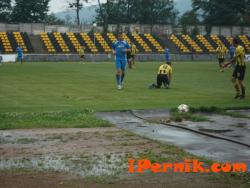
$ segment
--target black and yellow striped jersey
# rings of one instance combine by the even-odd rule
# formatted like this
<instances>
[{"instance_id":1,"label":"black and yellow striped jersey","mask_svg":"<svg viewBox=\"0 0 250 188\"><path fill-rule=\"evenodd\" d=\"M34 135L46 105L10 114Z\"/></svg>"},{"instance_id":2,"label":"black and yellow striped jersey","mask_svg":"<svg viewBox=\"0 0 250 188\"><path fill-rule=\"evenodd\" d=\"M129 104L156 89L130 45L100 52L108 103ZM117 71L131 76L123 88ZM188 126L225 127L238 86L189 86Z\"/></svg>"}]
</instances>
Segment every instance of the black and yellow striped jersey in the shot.
<instances>
[{"instance_id":1,"label":"black and yellow striped jersey","mask_svg":"<svg viewBox=\"0 0 250 188\"><path fill-rule=\"evenodd\" d=\"M85 47L82 47L78 49L78 52L80 56L85 55Z\"/></svg>"},{"instance_id":2,"label":"black and yellow striped jersey","mask_svg":"<svg viewBox=\"0 0 250 188\"><path fill-rule=\"evenodd\" d=\"M239 66L246 66L245 59L245 51L244 47L243 47L240 45L239 44L236 48L235 53L235 59L236 57L235 62L235 64Z\"/></svg>"},{"instance_id":3,"label":"black and yellow striped jersey","mask_svg":"<svg viewBox=\"0 0 250 188\"><path fill-rule=\"evenodd\" d=\"M137 53L137 49L135 45L133 44L131 47L131 55L135 55Z\"/></svg>"},{"instance_id":4,"label":"black and yellow striped jersey","mask_svg":"<svg viewBox=\"0 0 250 188\"><path fill-rule=\"evenodd\" d=\"M164 64L160 66L158 70L158 74L168 74L166 75L172 74L172 67L171 66L167 64Z\"/></svg>"},{"instance_id":5,"label":"black and yellow striped jersey","mask_svg":"<svg viewBox=\"0 0 250 188\"><path fill-rule=\"evenodd\" d=\"M217 47L216 51L218 54L218 59L224 59L227 53L227 49L223 46L218 46L218 49Z\"/></svg>"}]
</instances>

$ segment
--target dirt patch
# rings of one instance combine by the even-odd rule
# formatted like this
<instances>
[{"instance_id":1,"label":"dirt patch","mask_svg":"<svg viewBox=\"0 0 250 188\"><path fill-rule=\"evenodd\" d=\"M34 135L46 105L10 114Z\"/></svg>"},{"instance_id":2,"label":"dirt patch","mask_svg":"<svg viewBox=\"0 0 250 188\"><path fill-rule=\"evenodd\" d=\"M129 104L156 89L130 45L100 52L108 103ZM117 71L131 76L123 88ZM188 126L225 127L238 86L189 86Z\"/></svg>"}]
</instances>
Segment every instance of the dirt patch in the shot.
<instances>
[{"instance_id":1,"label":"dirt patch","mask_svg":"<svg viewBox=\"0 0 250 188\"><path fill-rule=\"evenodd\" d=\"M135 187L172 187L234 187L246 182L241 180L227 179L228 175L204 174L184 174L180 173L176 174L171 173L159 174L153 174L149 173L141 175L128 173L127 164L128 158L147 158L159 162L163 161L167 162L182 161L186 158L192 159L193 156L174 146L159 143L123 130L116 128L90 128L86 129L39 129L17 130L0 131L0 188L24 188L35 187L37 188L58 187L62 188L71 187Z\"/></svg>"},{"instance_id":2,"label":"dirt patch","mask_svg":"<svg viewBox=\"0 0 250 188\"><path fill-rule=\"evenodd\" d=\"M181 174L177 175L171 174L146 174L138 176L138 175L128 177L121 179L107 177L105 178L86 178L76 177L69 174L54 172L25 171L23 172L0 172L0 188L35 188L46 188L50 187L57 188L115 188L119 187L122 188L150 188L154 187L157 188L168 187L179 188L183 187L190 188L198 187L207 188L213 187L228 188L238 186L240 186L239 182L235 182L234 185L228 184L228 182L220 179L211 174Z\"/></svg>"}]
</instances>

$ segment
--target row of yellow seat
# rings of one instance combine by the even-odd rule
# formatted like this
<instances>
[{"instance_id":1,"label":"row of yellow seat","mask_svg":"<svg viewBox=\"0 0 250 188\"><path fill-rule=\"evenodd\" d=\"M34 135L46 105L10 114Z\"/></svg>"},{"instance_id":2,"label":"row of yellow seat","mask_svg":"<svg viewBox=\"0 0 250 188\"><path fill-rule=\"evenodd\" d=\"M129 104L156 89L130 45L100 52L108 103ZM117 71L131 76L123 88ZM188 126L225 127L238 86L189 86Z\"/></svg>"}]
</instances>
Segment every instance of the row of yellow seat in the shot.
<instances>
[{"instance_id":1,"label":"row of yellow seat","mask_svg":"<svg viewBox=\"0 0 250 188\"><path fill-rule=\"evenodd\" d=\"M195 40L188 35L185 35L177 36L173 34L170 37L171 41L179 48L181 52L190 52L190 49L182 42L181 41L178 37L180 37L187 42L196 53L208 52L212 53L216 52L216 50L217 46L221 45L225 47L226 48L228 44L232 44L233 39L234 38L230 36L224 37L222 38L217 35L214 34L206 37L202 35L196 35L195 37L196 39ZM240 39L240 40L247 52L250 52L250 42L249 38L245 35L240 35L236 38ZM198 41L204 46L204 50L198 45L197 41Z\"/></svg>"},{"instance_id":2,"label":"row of yellow seat","mask_svg":"<svg viewBox=\"0 0 250 188\"><path fill-rule=\"evenodd\" d=\"M132 44L132 43L128 36L124 33L123 35L124 37L125 42L126 40L131 46ZM135 51L138 52L139 51L137 47L136 46L135 44Z\"/></svg>"},{"instance_id":3,"label":"row of yellow seat","mask_svg":"<svg viewBox=\"0 0 250 188\"><path fill-rule=\"evenodd\" d=\"M233 37L229 36L225 37L228 43L231 44L232 44L233 40Z\"/></svg>"},{"instance_id":4,"label":"row of yellow seat","mask_svg":"<svg viewBox=\"0 0 250 188\"><path fill-rule=\"evenodd\" d=\"M148 53L152 52L152 50L140 36L141 35L139 35L136 33L132 33L132 35L134 38L141 46L144 50L144 51Z\"/></svg>"},{"instance_id":5,"label":"row of yellow seat","mask_svg":"<svg viewBox=\"0 0 250 188\"><path fill-rule=\"evenodd\" d=\"M196 36L199 41L203 44L208 51L208 52L212 53L215 52L215 48L213 48L213 47L203 35L198 35Z\"/></svg>"},{"instance_id":6,"label":"row of yellow seat","mask_svg":"<svg viewBox=\"0 0 250 188\"><path fill-rule=\"evenodd\" d=\"M59 45L63 52L67 53L70 52L69 48L67 44L64 40L61 33L55 32L54 31L53 35L56 40L57 44L53 44L49 37L50 36L46 33L41 33L41 38L44 44L48 51L49 52L56 52L55 47L55 45ZM104 52L108 53L111 52L111 46L109 46L107 42L103 36L100 33L96 32L94 34L94 39L100 44L104 51ZM95 44L87 33L80 33L80 35L82 39L86 44L92 53L97 53L98 51L96 44ZM152 52L152 50L142 38L138 34L134 33L132 35L139 44L145 51L146 52ZM69 40L70 40L77 52L79 52L80 48L80 43L76 37L74 33L70 32L66 33L66 34ZM150 35L145 35L152 44L156 48L158 52L163 52L164 50L160 44L149 34ZM114 34L110 32L106 34L108 38L112 43L116 40L117 40ZM124 35L124 39L130 44L131 44L131 40L129 38L125 33ZM139 51L137 46L135 50Z\"/></svg>"},{"instance_id":7,"label":"row of yellow seat","mask_svg":"<svg viewBox=\"0 0 250 188\"><path fill-rule=\"evenodd\" d=\"M241 40L243 44L246 49L247 52L250 52L250 42L248 38L246 37L248 36L243 35L239 35L239 39Z\"/></svg>"},{"instance_id":8,"label":"row of yellow seat","mask_svg":"<svg viewBox=\"0 0 250 188\"><path fill-rule=\"evenodd\" d=\"M221 41L219 37L216 35L211 35L211 37L210 35L211 39L215 42L217 46L221 45L225 48L226 48L225 43L224 45L223 41Z\"/></svg>"},{"instance_id":9,"label":"row of yellow seat","mask_svg":"<svg viewBox=\"0 0 250 188\"><path fill-rule=\"evenodd\" d=\"M181 51L182 52L187 53L191 51L176 37L173 33L170 37L170 39Z\"/></svg>"},{"instance_id":10,"label":"row of yellow seat","mask_svg":"<svg viewBox=\"0 0 250 188\"><path fill-rule=\"evenodd\" d=\"M62 33L57 32L53 32L53 34L62 51L64 53L69 53L70 51L63 38L61 34Z\"/></svg>"},{"instance_id":11,"label":"row of yellow seat","mask_svg":"<svg viewBox=\"0 0 250 188\"><path fill-rule=\"evenodd\" d=\"M49 53L55 53L56 51L54 46L49 38L48 34L44 32L43 31L40 35L42 41Z\"/></svg>"},{"instance_id":12,"label":"row of yellow seat","mask_svg":"<svg viewBox=\"0 0 250 188\"><path fill-rule=\"evenodd\" d=\"M100 33L95 32L94 35L96 39L100 44L104 50L104 52L108 53L111 52L111 49L105 40Z\"/></svg>"},{"instance_id":13,"label":"row of yellow seat","mask_svg":"<svg viewBox=\"0 0 250 188\"><path fill-rule=\"evenodd\" d=\"M95 45L87 33L80 33L80 34L82 38L86 43L92 53L97 53L98 51L97 47Z\"/></svg>"},{"instance_id":14,"label":"row of yellow seat","mask_svg":"<svg viewBox=\"0 0 250 188\"><path fill-rule=\"evenodd\" d=\"M8 37L6 32L0 32L0 42L2 43L4 50L4 51L8 53L9 52L13 52L13 49L10 43L10 41Z\"/></svg>"},{"instance_id":15,"label":"row of yellow seat","mask_svg":"<svg viewBox=\"0 0 250 188\"><path fill-rule=\"evenodd\" d=\"M112 43L116 41L117 39L114 34L109 32L108 34L107 32L107 35L109 39Z\"/></svg>"},{"instance_id":16,"label":"row of yellow seat","mask_svg":"<svg viewBox=\"0 0 250 188\"><path fill-rule=\"evenodd\" d=\"M76 51L79 53L81 49L81 45L74 34L75 33L69 32L67 33L66 34L73 45Z\"/></svg>"},{"instance_id":17,"label":"row of yellow seat","mask_svg":"<svg viewBox=\"0 0 250 188\"><path fill-rule=\"evenodd\" d=\"M26 45L22 37L20 32L13 32L13 34L17 44L21 46L24 52L28 52L27 46Z\"/></svg>"},{"instance_id":18,"label":"row of yellow seat","mask_svg":"<svg viewBox=\"0 0 250 188\"><path fill-rule=\"evenodd\" d=\"M203 51L199 45L188 35L182 35L182 37L192 48L196 53L200 53L203 52Z\"/></svg>"},{"instance_id":19,"label":"row of yellow seat","mask_svg":"<svg viewBox=\"0 0 250 188\"><path fill-rule=\"evenodd\" d=\"M250 40L248 39L246 35L239 35L238 37L242 43L247 52L250 52ZM221 39L220 41L220 37L219 39L218 35L212 35L210 36L212 39L217 45L222 44L225 48L225 45ZM234 37L228 36L226 37L225 37L228 43L231 44L232 44L233 38Z\"/></svg>"},{"instance_id":20,"label":"row of yellow seat","mask_svg":"<svg viewBox=\"0 0 250 188\"><path fill-rule=\"evenodd\" d=\"M151 34L144 34L144 35L152 45L156 48L159 53L165 52L164 51L163 47L156 41L156 40Z\"/></svg>"}]
</instances>

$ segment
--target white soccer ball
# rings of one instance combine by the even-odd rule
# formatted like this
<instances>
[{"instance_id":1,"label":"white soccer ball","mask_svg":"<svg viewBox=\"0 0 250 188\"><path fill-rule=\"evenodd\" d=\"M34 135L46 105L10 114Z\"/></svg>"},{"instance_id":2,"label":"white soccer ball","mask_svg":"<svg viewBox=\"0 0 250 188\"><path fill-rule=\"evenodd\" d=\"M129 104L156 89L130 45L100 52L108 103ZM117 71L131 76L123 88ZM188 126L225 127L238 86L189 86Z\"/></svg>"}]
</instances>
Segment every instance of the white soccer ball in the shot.
<instances>
[{"instance_id":1,"label":"white soccer ball","mask_svg":"<svg viewBox=\"0 0 250 188\"><path fill-rule=\"evenodd\" d=\"M182 104L178 106L178 111L181 113L186 113L190 110L189 109L188 105L184 104Z\"/></svg>"}]
</instances>

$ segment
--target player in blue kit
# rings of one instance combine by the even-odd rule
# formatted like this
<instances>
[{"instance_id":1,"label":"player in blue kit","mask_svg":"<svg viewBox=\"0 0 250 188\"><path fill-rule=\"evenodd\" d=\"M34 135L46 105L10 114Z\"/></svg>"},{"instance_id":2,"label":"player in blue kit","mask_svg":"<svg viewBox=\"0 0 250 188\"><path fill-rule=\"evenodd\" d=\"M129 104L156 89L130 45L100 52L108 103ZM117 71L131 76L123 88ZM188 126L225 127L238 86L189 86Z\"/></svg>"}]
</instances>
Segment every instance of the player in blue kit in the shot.
<instances>
[{"instance_id":1,"label":"player in blue kit","mask_svg":"<svg viewBox=\"0 0 250 188\"><path fill-rule=\"evenodd\" d=\"M230 59L233 59L234 57L235 51L235 47L232 45L230 45L229 50Z\"/></svg>"},{"instance_id":2,"label":"player in blue kit","mask_svg":"<svg viewBox=\"0 0 250 188\"><path fill-rule=\"evenodd\" d=\"M118 40L112 44L113 53L115 56L115 60L116 68L117 72L116 73L117 89L120 90L123 88L123 83L125 75L127 59L126 54L129 50L130 52L130 47L128 43L123 39L123 34L119 32L117 38Z\"/></svg>"},{"instance_id":3,"label":"player in blue kit","mask_svg":"<svg viewBox=\"0 0 250 188\"><path fill-rule=\"evenodd\" d=\"M16 62L20 62L22 65L23 61L23 51L22 47L18 44L16 51L17 53L17 58Z\"/></svg>"},{"instance_id":4,"label":"player in blue kit","mask_svg":"<svg viewBox=\"0 0 250 188\"><path fill-rule=\"evenodd\" d=\"M166 47L165 50L165 57L166 63L170 63L171 62L170 57L170 52L169 48Z\"/></svg>"}]
</instances>

